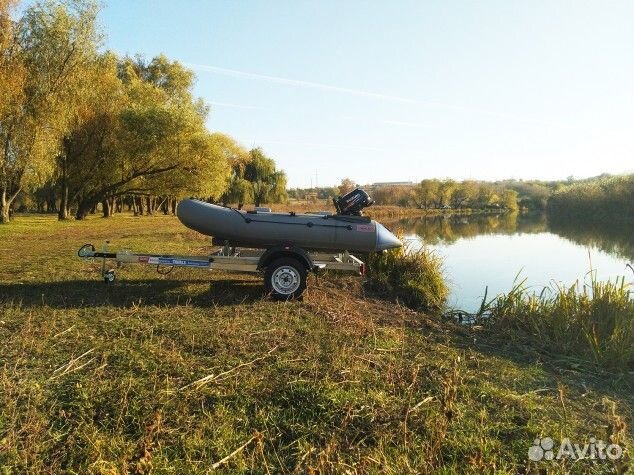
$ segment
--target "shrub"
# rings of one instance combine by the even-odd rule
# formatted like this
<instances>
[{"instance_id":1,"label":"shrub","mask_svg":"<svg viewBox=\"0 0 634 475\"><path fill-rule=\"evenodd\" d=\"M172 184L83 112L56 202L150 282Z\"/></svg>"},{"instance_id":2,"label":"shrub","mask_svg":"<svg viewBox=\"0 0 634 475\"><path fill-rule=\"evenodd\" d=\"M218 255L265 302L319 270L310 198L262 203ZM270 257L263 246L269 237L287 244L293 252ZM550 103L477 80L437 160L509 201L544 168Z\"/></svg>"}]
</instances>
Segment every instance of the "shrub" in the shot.
<instances>
[{"instance_id":1,"label":"shrub","mask_svg":"<svg viewBox=\"0 0 634 475\"><path fill-rule=\"evenodd\" d=\"M443 273L443 263L441 258L431 250L426 248L415 249L405 247L371 255L368 260L368 274L370 286L376 290L383 291L397 298L410 307L419 310L433 311L441 309L447 300L448 288Z\"/></svg>"}]
</instances>

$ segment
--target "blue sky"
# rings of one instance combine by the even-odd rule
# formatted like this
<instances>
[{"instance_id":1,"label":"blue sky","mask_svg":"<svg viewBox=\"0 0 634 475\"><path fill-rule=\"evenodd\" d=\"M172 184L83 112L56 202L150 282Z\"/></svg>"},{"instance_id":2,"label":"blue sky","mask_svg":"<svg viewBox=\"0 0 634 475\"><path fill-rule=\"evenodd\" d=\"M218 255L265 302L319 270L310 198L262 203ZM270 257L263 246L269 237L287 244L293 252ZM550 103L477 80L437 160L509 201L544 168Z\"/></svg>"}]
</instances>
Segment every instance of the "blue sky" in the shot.
<instances>
[{"instance_id":1,"label":"blue sky","mask_svg":"<svg viewBox=\"0 0 634 475\"><path fill-rule=\"evenodd\" d=\"M287 171L290 186L332 185L347 176L362 184L378 181L417 180L430 177L463 179L538 178L549 179L634 171L634 2L630 0L519 1L507 0L459 1L172 1L106 0L101 17L107 35L106 46L121 54L142 54L148 57L163 53L192 67L197 75L196 93L212 105L208 128L230 134L247 147L260 146Z\"/></svg>"}]
</instances>

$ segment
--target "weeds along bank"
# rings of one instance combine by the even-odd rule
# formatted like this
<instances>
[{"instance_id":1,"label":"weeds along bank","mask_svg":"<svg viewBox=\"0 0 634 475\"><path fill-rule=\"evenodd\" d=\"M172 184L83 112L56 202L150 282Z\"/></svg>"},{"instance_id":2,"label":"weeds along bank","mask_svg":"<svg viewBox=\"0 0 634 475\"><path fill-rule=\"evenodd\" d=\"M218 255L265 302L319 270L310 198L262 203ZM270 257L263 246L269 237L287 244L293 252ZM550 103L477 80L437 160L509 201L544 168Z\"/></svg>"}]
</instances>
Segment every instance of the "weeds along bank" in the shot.
<instances>
[{"instance_id":1,"label":"weeds along bank","mask_svg":"<svg viewBox=\"0 0 634 475\"><path fill-rule=\"evenodd\" d=\"M442 259L431 250L424 248L416 250L405 247L378 254L374 253L368 257L368 268L369 286L375 291L381 293L388 298L396 299L406 305L417 310L432 312L438 312L442 310L446 302L449 291L443 272L443 266Z\"/></svg>"},{"instance_id":2,"label":"weeds along bank","mask_svg":"<svg viewBox=\"0 0 634 475\"><path fill-rule=\"evenodd\" d=\"M616 461L531 460L528 453L537 437L567 438L582 445L591 437L632 448L631 407L634 402L627 374L599 372L543 352L537 354L523 341L493 337L481 329L459 326L403 306L355 278L321 277L313 281L303 303L274 303L263 296L258 278L177 270L167 278L144 266L120 269L121 281L106 287L98 278L99 263L78 263L74 253L78 243L108 239L124 248L203 253L209 241L182 228L174 217L89 219L84 223L59 223L53 218L18 216L13 226L0 230L0 387L0 465L6 473L210 473L309 473L514 473L540 470L605 473L631 464L629 457Z\"/></svg>"},{"instance_id":3,"label":"weeds along bank","mask_svg":"<svg viewBox=\"0 0 634 475\"><path fill-rule=\"evenodd\" d=\"M613 281L597 281L593 273L589 284L578 283L571 286L545 289L539 294L529 291L521 284L516 285L510 292L493 300L484 311L486 318L482 321L494 332L511 340L530 345L539 350L550 354L554 353L612 371L623 373L634 371L634 302L632 293L624 277Z\"/></svg>"},{"instance_id":4,"label":"weeds along bank","mask_svg":"<svg viewBox=\"0 0 634 475\"><path fill-rule=\"evenodd\" d=\"M476 323L484 324L493 335L530 346L537 351L564 356L609 370L624 373L634 370L634 297L625 276L612 281L600 281L596 279L596 272L591 272L589 284L577 283L570 286L555 286L536 291L527 289L522 282L515 284L508 293L496 296L487 302L486 297L479 312L475 315ZM442 259L432 251L424 248L416 250L402 248L371 256L368 261L369 286L389 298L395 299L412 308L438 314L444 310L448 292L448 286L444 277Z\"/></svg>"}]
</instances>

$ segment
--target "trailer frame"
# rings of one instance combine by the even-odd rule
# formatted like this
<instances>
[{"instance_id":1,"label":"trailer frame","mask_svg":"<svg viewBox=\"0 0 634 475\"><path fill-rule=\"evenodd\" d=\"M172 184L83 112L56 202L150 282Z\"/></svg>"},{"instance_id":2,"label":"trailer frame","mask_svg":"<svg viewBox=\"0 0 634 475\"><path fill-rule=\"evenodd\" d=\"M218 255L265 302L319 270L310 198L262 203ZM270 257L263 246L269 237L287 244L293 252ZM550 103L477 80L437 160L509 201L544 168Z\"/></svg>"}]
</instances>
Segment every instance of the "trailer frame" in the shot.
<instances>
[{"instance_id":1,"label":"trailer frame","mask_svg":"<svg viewBox=\"0 0 634 475\"><path fill-rule=\"evenodd\" d=\"M105 241L99 252L92 244L84 244L77 252L78 257L85 259L102 259L101 275L105 283L110 284L116 280L116 270L107 264L111 261L115 262L118 268L127 264L156 265L158 274L167 275L176 267L185 267L209 270L222 270L231 272L264 273L278 262L285 261L287 270L301 281L299 288L289 293L280 292L279 286L271 285L265 281L265 285L274 297L288 299L300 297L306 285L305 272L318 272L329 270L354 273L364 276L366 267L363 261L346 250L332 253L307 251L291 245L281 245L266 249L247 249L230 246L228 243L214 250L206 256L139 253L124 249L115 252L108 249L110 241ZM288 259L293 260L303 268L304 272L296 265Z\"/></svg>"}]
</instances>

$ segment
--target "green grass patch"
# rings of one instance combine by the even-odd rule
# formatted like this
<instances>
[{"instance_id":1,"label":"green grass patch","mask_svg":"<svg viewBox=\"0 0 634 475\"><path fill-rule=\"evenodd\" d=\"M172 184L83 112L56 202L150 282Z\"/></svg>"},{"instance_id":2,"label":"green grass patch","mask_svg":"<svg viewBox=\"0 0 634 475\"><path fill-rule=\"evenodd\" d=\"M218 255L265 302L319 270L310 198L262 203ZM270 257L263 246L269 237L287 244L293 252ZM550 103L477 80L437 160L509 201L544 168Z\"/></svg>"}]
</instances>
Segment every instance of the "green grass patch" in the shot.
<instances>
[{"instance_id":1,"label":"green grass patch","mask_svg":"<svg viewBox=\"0 0 634 475\"><path fill-rule=\"evenodd\" d=\"M54 217L17 216L16 222L2 229L0 247L0 473L73 473L114 474L137 473L361 473L530 473L545 469L555 473L607 473L625 469L630 462L529 462L527 452L535 437L568 437L581 444L592 436L631 448L632 388L627 379L561 366L556 359L528 357L504 348L482 330L449 324L394 303L370 297L357 277L312 277L304 302L279 303L267 299L257 276L178 269L168 276L157 276L149 266L127 266L118 270L119 280L107 287L99 277L100 262L80 261L74 251L85 242L111 240L111 247L166 253L205 254L208 239L184 230L174 217L116 217L108 219L90 218L84 223L57 223Z\"/></svg>"}]
</instances>

